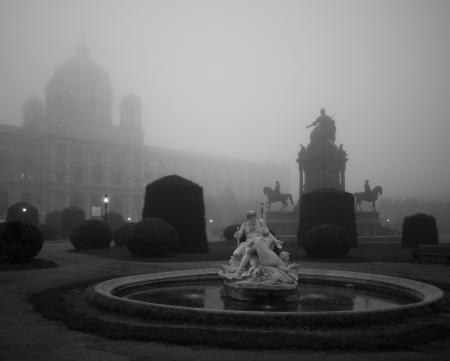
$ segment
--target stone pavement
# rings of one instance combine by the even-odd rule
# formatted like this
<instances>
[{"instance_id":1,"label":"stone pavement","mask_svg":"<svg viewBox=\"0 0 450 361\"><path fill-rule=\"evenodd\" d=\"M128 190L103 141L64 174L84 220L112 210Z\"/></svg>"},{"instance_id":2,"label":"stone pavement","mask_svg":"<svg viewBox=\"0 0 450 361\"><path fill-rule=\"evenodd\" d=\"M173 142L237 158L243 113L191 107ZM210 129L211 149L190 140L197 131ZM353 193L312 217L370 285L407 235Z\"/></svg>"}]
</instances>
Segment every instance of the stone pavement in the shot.
<instances>
[{"instance_id":1,"label":"stone pavement","mask_svg":"<svg viewBox=\"0 0 450 361\"><path fill-rule=\"evenodd\" d=\"M69 282L96 277L123 275L133 273L145 273L179 269L211 267L218 262L159 263L130 262L113 260L68 251L73 248L70 243L53 243L45 245L38 257L55 262L60 266L56 268L4 271L0 272L0 361L46 360L73 361L130 360L134 361L155 360L206 360L210 361L219 360L256 360L260 361L273 360L327 360L334 361L343 360L354 361L369 360L377 361L398 360L403 361L430 360L450 360L450 346L443 343L418 346L409 351L359 352L338 351L322 352L291 350L263 351L222 349L203 346L192 347L152 342L126 341L109 340L105 338L67 329L62 323L47 320L34 311L27 299L31 294ZM444 265L425 264L415 265L407 263L323 263L309 262L303 264L307 268L323 268L370 272L408 277L450 286L450 268Z\"/></svg>"}]
</instances>

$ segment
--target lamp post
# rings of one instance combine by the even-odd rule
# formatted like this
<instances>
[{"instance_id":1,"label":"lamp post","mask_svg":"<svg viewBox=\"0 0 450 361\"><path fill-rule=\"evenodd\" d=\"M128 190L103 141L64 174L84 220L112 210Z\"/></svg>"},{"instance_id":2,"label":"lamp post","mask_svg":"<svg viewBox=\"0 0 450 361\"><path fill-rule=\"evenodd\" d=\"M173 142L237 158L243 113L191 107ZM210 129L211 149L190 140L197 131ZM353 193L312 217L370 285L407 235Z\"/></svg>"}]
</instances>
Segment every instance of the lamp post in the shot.
<instances>
[{"instance_id":1,"label":"lamp post","mask_svg":"<svg viewBox=\"0 0 450 361\"><path fill-rule=\"evenodd\" d=\"M107 213L108 209L109 199L107 194L105 194L103 198L104 210L104 221L107 226Z\"/></svg>"}]
</instances>

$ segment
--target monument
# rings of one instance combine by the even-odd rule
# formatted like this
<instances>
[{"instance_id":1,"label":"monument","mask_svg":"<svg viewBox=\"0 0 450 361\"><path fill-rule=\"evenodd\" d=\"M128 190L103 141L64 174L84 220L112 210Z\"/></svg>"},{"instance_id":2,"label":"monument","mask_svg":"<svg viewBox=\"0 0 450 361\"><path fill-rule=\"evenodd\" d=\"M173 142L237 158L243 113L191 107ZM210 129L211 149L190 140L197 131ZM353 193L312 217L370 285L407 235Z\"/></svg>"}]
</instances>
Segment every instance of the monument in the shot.
<instances>
[{"instance_id":1,"label":"monument","mask_svg":"<svg viewBox=\"0 0 450 361\"><path fill-rule=\"evenodd\" d=\"M376 203L378 196L382 194L382 186L376 186L371 189L369 182L369 180L365 180L364 187L364 192L358 192L354 193L356 222L357 226L357 231L359 235L379 235L392 233L392 231L382 226L379 217L379 213L376 209ZM363 201L371 203L371 210L362 210L361 204Z\"/></svg>"},{"instance_id":2,"label":"monument","mask_svg":"<svg viewBox=\"0 0 450 361\"><path fill-rule=\"evenodd\" d=\"M300 174L299 187L299 202L303 193L322 188L333 188L345 191L345 169L348 158L342 144L338 148L335 144L336 134L336 128L334 120L326 114L325 108L320 110L320 116L306 128L314 127L310 135L310 142L306 148L302 144L297 159Z\"/></svg>"}]
</instances>

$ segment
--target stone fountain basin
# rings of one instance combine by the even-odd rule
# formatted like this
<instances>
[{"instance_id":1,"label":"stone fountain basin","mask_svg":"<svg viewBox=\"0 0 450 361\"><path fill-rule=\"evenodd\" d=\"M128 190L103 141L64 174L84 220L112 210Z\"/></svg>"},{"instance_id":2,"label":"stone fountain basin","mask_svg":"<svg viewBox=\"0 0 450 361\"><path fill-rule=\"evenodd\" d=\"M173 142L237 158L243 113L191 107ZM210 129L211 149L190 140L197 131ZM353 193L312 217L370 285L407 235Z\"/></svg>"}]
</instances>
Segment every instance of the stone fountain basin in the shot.
<instances>
[{"instance_id":1,"label":"stone fountain basin","mask_svg":"<svg viewBox=\"0 0 450 361\"><path fill-rule=\"evenodd\" d=\"M386 293L407 298L411 300L409 304L397 305L381 309L301 312L245 311L205 309L144 302L127 298L127 294L156 286L167 285L174 283L192 282L219 279L218 269L212 268L136 275L113 279L99 283L91 287L86 291L85 298L88 303L98 308L120 314L135 317L141 320L159 320L180 323L207 325L217 324L240 325L247 327L262 326L295 328L300 327L333 327L352 326L356 324L378 324L387 322L395 322L435 311L439 302L443 300L444 294L439 288L425 283L403 278L374 274L332 270L310 269L299 269L299 280L315 283L330 283L344 287L348 286L379 290Z\"/></svg>"}]
</instances>

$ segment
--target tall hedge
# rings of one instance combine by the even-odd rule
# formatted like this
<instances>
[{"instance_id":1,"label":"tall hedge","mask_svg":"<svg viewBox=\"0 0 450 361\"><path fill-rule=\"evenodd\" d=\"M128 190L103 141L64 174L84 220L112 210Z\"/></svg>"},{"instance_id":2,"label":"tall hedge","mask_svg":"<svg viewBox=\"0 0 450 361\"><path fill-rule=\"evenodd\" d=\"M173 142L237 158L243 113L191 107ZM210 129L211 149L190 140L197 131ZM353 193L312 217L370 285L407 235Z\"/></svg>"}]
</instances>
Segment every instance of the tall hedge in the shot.
<instances>
[{"instance_id":1,"label":"tall hedge","mask_svg":"<svg viewBox=\"0 0 450 361\"><path fill-rule=\"evenodd\" d=\"M301 245L307 231L314 227L317 227L323 224L329 224L337 226L345 230L350 236L352 247L357 247L357 241L356 220L354 206L354 199L352 194L350 193L335 189L320 189L303 194L300 201L299 224L297 239L299 245Z\"/></svg>"},{"instance_id":2,"label":"tall hedge","mask_svg":"<svg viewBox=\"0 0 450 361\"><path fill-rule=\"evenodd\" d=\"M433 216L421 213L419 213L414 215L408 216L404 218L402 230L402 246L407 247L413 247L417 246L421 244L438 244L438 231L435 219Z\"/></svg>"},{"instance_id":3,"label":"tall hedge","mask_svg":"<svg viewBox=\"0 0 450 361\"><path fill-rule=\"evenodd\" d=\"M61 218L61 223L60 230L62 238L68 238L73 230L84 222L85 218L85 213L82 209L75 207L68 207L62 211Z\"/></svg>"},{"instance_id":4,"label":"tall hedge","mask_svg":"<svg viewBox=\"0 0 450 361\"><path fill-rule=\"evenodd\" d=\"M17 221L24 222L32 224L39 224L39 214L37 209L30 204L25 202L18 202L8 207L7 212L6 221Z\"/></svg>"},{"instance_id":5,"label":"tall hedge","mask_svg":"<svg viewBox=\"0 0 450 361\"><path fill-rule=\"evenodd\" d=\"M51 212L50 212L45 215L45 219L44 221L45 225L51 227L56 230L58 236L60 232L61 220L62 215L61 211L53 211Z\"/></svg>"},{"instance_id":6,"label":"tall hedge","mask_svg":"<svg viewBox=\"0 0 450 361\"><path fill-rule=\"evenodd\" d=\"M165 220L174 227L178 234L179 240L178 252L183 253L208 253L208 245L206 235L205 212L202 187L195 183L177 175L172 175L161 178L146 186L143 214L143 219L150 218L159 218Z\"/></svg>"}]
</instances>

